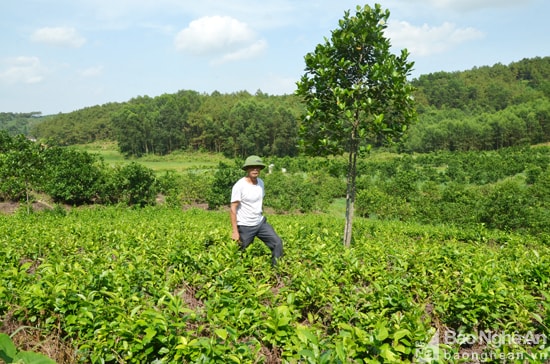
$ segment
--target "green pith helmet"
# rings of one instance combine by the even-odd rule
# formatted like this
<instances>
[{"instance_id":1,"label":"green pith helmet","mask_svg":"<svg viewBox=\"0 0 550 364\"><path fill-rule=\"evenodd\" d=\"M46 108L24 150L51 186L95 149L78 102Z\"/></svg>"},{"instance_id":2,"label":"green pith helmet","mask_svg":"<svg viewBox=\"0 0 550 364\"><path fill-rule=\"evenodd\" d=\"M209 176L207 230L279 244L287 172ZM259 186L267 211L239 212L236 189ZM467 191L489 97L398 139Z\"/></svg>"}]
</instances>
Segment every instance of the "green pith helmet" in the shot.
<instances>
[{"instance_id":1,"label":"green pith helmet","mask_svg":"<svg viewBox=\"0 0 550 364\"><path fill-rule=\"evenodd\" d=\"M260 169L264 169L265 167L265 165L260 157L255 155L254 155L247 157L242 167L243 171L244 170L248 169L246 168L252 166L258 166L262 168Z\"/></svg>"}]
</instances>

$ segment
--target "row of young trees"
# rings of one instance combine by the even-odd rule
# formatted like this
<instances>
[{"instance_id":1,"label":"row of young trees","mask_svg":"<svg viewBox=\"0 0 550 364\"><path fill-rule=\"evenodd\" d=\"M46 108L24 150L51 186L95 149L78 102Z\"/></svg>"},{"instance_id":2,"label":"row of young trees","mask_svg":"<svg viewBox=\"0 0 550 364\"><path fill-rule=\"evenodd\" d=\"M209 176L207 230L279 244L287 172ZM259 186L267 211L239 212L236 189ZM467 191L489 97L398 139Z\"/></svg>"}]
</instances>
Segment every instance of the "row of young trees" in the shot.
<instances>
[{"instance_id":1,"label":"row of young trees","mask_svg":"<svg viewBox=\"0 0 550 364\"><path fill-rule=\"evenodd\" d=\"M375 219L413 221L425 223L465 226L483 226L496 229L522 231L533 234L548 234L547 223L550 218L550 147L527 147L523 148L504 148L497 151L473 152L439 152L414 156L405 155L388 158L359 158L358 165L356 212L361 216ZM173 172L157 175L143 165L133 162L121 167L106 166L97 156L66 147L46 147L22 137L12 137L0 131L0 201L31 202L45 194L58 204L118 204L142 206L156 204L157 193L164 194L166 205L179 208L187 205L206 204L212 209L228 206L232 184L242 176L242 160L236 159L234 164L220 164L210 173L191 171L181 174ZM278 167L273 173L265 172L262 176L267 184L266 207L278 213L302 213L327 211L334 200L345 198L347 165L346 158L270 157L265 162L285 167L288 172L282 173Z\"/></svg>"},{"instance_id":2,"label":"row of young trees","mask_svg":"<svg viewBox=\"0 0 550 364\"><path fill-rule=\"evenodd\" d=\"M114 167L106 166L98 156L71 148L55 146L51 147L29 140L22 135L11 137L4 131L0 131L0 201L10 201L23 202L28 205L35 201L41 194L45 195L55 203L75 205L89 204L93 203L138 205L142 206L154 203L156 196L156 178L153 171L136 162L129 163L121 167Z\"/></svg>"},{"instance_id":3,"label":"row of young trees","mask_svg":"<svg viewBox=\"0 0 550 364\"><path fill-rule=\"evenodd\" d=\"M549 243L548 224L550 217L550 146L502 148L496 151L438 152L416 155L395 155L388 157L361 158L358 163L356 214L370 219L411 221L429 224L439 224L517 231L545 236ZM328 159L298 157L294 158L271 158L270 163L287 166L287 174L276 173L265 175L267 194L266 204L282 211L323 211L332 200L345 197L345 178L347 167L345 157ZM282 205L285 194L290 194L297 209ZM217 182L222 183L223 177Z\"/></svg>"},{"instance_id":4,"label":"row of young trees","mask_svg":"<svg viewBox=\"0 0 550 364\"><path fill-rule=\"evenodd\" d=\"M497 151L483 152L454 152L432 153L415 157L405 156L386 162L366 163L361 178L358 183L357 211L361 216L388 220L414 221L431 224L446 224L460 226L478 226L509 231L522 231L543 236L549 241L548 224L550 217L550 147L526 147L524 148L504 148Z\"/></svg>"}]
</instances>

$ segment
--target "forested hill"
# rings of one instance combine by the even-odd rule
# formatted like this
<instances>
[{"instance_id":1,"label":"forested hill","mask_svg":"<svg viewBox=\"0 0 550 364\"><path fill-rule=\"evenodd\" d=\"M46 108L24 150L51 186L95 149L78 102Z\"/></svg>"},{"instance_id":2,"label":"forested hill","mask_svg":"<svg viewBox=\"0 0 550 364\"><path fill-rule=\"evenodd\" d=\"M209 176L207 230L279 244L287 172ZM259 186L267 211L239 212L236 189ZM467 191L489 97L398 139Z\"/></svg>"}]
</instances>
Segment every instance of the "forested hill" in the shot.
<instances>
[{"instance_id":1,"label":"forested hill","mask_svg":"<svg viewBox=\"0 0 550 364\"><path fill-rule=\"evenodd\" d=\"M421 76L413 82L417 89L416 96L418 104L419 122L411 128L405 146L407 150L418 152L428 152L436 150L490 150L513 146L544 143L550 141L550 57L525 59L506 66L499 64L472 69L467 71L450 73L440 72Z\"/></svg>"},{"instance_id":2,"label":"forested hill","mask_svg":"<svg viewBox=\"0 0 550 364\"><path fill-rule=\"evenodd\" d=\"M5 125L11 125L10 132L14 132L14 118L19 118L18 125L25 126L19 131L35 137L55 140L62 145L84 143L107 139L117 141L122 152L131 155L140 155L148 153L165 154L180 149L220 152L228 156L240 156L252 153L283 156L297 154L296 141L302 107L300 100L295 95L275 96L262 93L251 94L247 92L201 94L191 90L183 90L173 94L166 94L156 97L140 96L123 103L112 103L89 107L69 113L40 118L41 122L30 127L21 121L21 114L0 113L0 129L6 129ZM424 75L411 81L416 88L415 96L418 106L419 122L412 127L402 148L408 151L427 152L435 150L486 150L517 145L534 144L550 141L550 57L537 57L503 65L483 66L460 72L440 72ZM36 114L26 118L36 123Z\"/></svg>"},{"instance_id":3,"label":"forested hill","mask_svg":"<svg viewBox=\"0 0 550 364\"><path fill-rule=\"evenodd\" d=\"M446 72L440 72L423 75L411 82L417 89L417 102L424 107L439 109L459 109L467 113L496 112L504 109L510 106L550 97L550 57L527 59L507 65L498 64L476 68L466 71L450 73ZM421 107L421 111L427 110Z\"/></svg>"}]
</instances>

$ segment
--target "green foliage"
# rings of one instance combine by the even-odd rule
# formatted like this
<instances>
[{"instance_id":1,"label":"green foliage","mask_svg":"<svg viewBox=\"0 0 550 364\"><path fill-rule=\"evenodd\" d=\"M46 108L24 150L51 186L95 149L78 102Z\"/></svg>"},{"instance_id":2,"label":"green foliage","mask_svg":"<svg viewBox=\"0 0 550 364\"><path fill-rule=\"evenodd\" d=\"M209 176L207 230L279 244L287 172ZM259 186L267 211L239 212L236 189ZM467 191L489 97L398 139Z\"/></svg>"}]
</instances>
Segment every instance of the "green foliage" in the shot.
<instances>
[{"instance_id":1,"label":"green foliage","mask_svg":"<svg viewBox=\"0 0 550 364\"><path fill-rule=\"evenodd\" d=\"M404 156L387 161L366 163L360 168L362 174L359 180L356 210L360 216L432 223L451 224L459 226L472 226L483 224L490 228L542 233L546 230L543 226L550 212L550 205L548 197L548 167L550 160L550 154L547 147L535 148L508 148L493 152L435 153L413 156Z\"/></svg>"},{"instance_id":2,"label":"green foliage","mask_svg":"<svg viewBox=\"0 0 550 364\"><path fill-rule=\"evenodd\" d=\"M318 174L313 176L306 176L300 173L293 174L277 171L264 176L266 187L265 206L273 208L277 212L281 213L286 212L302 212L325 211L332 200L334 192L339 190L343 192L345 188L342 183L339 183L332 178Z\"/></svg>"},{"instance_id":3,"label":"green foliage","mask_svg":"<svg viewBox=\"0 0 550 364\"><path fill-rule=\"evenodd\" d=\"M486 206L482 211L481 221L487 224L488 227L504 230L515 230L529 227L529 222L532 218L528 212L531 206L525 185L522 181L511 179L497 184L490 191L487 196L487 200L484 205Z\"/></svg>"},{"instance_id":4,"label":"green foliage","mask_svg":"<svg viewBox=\"0 0 550 364\"><path fill-rule=\"evenodd\" d=\"M146 96L133 99L126 104L113 116L112 121L120 151L126 155L139 156L146 154L153 154L164 155L186 147L189 137L185 133L187 122L188 114L197 110L200 105L200 97L198 93L190 91L182 92L172 95L165 94L155 98L151 98Z\"/></svg>"},{"instance_id":5,"label":"green foliage","mask_svg":"<svg viewBox=\"0 0 550 364\"><path fill-rule=\"evenodd\" d=\"M373 187L363 189L358 192L356 200L356 211L359 216L367 217L376 219L393 220L408 220L414 215L411 207L404 198L397 195L390 195L377 187Z\"/></svg>"},{"instance_id":6,"label":"green foliage","mask_svg":"<svg viewBox=\"0 0 550 364\"><path fill-rule=\"evenodd\" d=\"M39 329L46 334L63 332L62 340L73 347L79 363L214 362L348 363L352 362L395 363L418 362L417 351L437 333L475 335L481 331L513 335L547 335L548 307L546 298L550 282L550 253L548 244L536 237L490 230L482 227L464 228L357 219L355 239L350 249L341 250L340 230L333 227L342 219L321 214L275 215L269 219L285 241L285 255L275 271L271 268L268 249L260 243L253 244L243 255L229 238L230 230L226 212L149 207L139 209L108 207L100 209L75 209L66 214L41 214L0 216L0 254L4 257L0 262L0 318ZM521 341L514 346L505 343L480 345L477 350L496 353L509 350L540 358L548 351L546 341L541 346ZM439 346L442 355L468 354L471 345L458 341Z\"/></svg>"},{"instance_id":7,"label":"green foliage","mask_svg":"<svg viewBox=\"0 0 550 364\"><path fill-rule=\"evenodd\" d=\"M9 336L0 332L0 357L5 363L10 364L14 363L27 364L55 364L55 361L51 360L46 356L42 354L30 351L18 350Z\"/></svg>"},{"instance_id":8,"label":"green foliage","mask_svg":"<svg viewBox=\"0 0 550 364\"><path fill-rule=\"evenodd\" d=\"M197 150L221 153L230 158L243 157L250 154L296 155L296 136L297 132L296 117L293 110L276 97L268 97L261 94L254 96L244 92L230 95L222 95L215 93L209 96L189 91L181 91L173 95L164 95L154 98L142 97L131 100L113 115L112 121L116 134L116 138L121 152L130 156L139 156L147 154L165 155L178 150Z\"/></svg>"},{"instance_id":9,"label":"green foliage","mask_svg":"<svg viewBox=\"0 0 550 364\"><path fill-rule=\"evenodd\" d=\"M119 201L131 206L134 205L142 207L155 204L155 200L157 192L156 187L156 178L152 170L136 162L132 162L116 169L116 181L118 181L115 186L112 187L118 192L114 193L120 197Z\"/></svg>"},{"instance_id":10,"label":"green foliage","mask_svg":"<svg viewBox=\"0 0 550 364\"><path fill-rule=\"evenodd\" d=\"M76 205L95 203L122 203L143 206L155 203L156 193L156 178L152 170L136 162L129 163L112 168L106 167L98 156L78 149L55 146L51 147L44 147L21 136L13 138L2 132L0 140L0 199L16 201L24 199L29 204L33 193L45 193L56 203L62 203Z\"/></svg>"},{"instance_id":11,"label":"green foliage","mask_svg":"<svg viewBox=\"0 0 550 364\"><path fill-rule=\"evenodd\" d=\"M17 201L25 201L29 204L31 197L31 191L37 187L41 179L44 160L42 154L42 146L25 138L22 134L15 137L11 137L4 131L0 131L0 200Z\"/></svg>"},{"instance_id":12,"label":"green foliage","mask_svg":"<svg viewBox=\"0 0 550 364\"><path fill-rule=\"evenodd\" d=\"M230 203L232 187L238 179L242 178L244 175L240 167L243 164L238 161L235 161L234 167L222 162L219 163L218 168L214 174L211 184L210 190L207 196L208 209L216 209L222 206L228 206Z\"/></svg>"},{"instance_id":13,"label":"green foliage","mask_svg":"<svg viewBox=\"0 0 550 364\"><path fill-rule=\"evenodd\" d=\"M40 112L18 113L4 112L0 112L0 130L5 131L12 136L22 135L29 136L30 134L30 130L36 125L43 121L45 117L42 117Z\"/></svg>"},{"instance_id":14,"label":"green foliage","mask_svg":"<svg viewBox=\"0 0 550 364\"><path fill-rule=\"evenodd\" d=\"M119 147L125 154L138 155L146 153L165 154L180 150L204 151L224 154L230 158L243 157L252 152L266 156L297 156L297 135L304 120L298 121L306 105L295 95L270 96L259 91L253 95L243 91L229 94L214 92L209 95L183 90L172 94L165 94L155 97L136 97L124 103L111 103L89 107L64 114L41 116L39 112L23 113L0 113L0 130L7 130L10 135L24 134L48 141L48 145L69 145L95 142L101 140L120 141ZM461 72L439 72L421 76L412 80L419 122L407 128L400 150L419 152L430 152L438 150L491 150L503 147L543 143L550 140L549 96L550 92L550 57L536 57L502 65L482 66ZM335 59L330 65L353 61L359 50L354 53L351 47L346 57ZM381 145L384 138L376 138L370 141L373 145ZM395 119L395 115L386 113L384 123ZM327 141L337 136L326 133ZM358 70L349 66L348 72Z\"/></svg>"},{"instance_id":15,"label":"green foliage","mask_svg":"<svg viewBox=\"0 0 550 364\"><path fill-rule=\"evenodd\" d=\"M537 100L525 102L519 105L512 105L502 110L491 113L486 112L471 114L457 110L430 111L430 115L422 117L422 122L412 127L403 148L410 151L419 152L429 152L438 150L461 151L474 151L493 150L508 147L537 144L550 140L550 102L548 98L542 98Z\"/></svg>"},{"instance_id":16,"label":"green foliage","mask_svg":"<svg viewBox=\"0 0 550 364\"><path fill-rule=\"evenodd\" d=\"M421 76L411 82L416 87L415 98L418 102L420 122L412 127L405 145L405 149L418 152L428 152L438 150L491 150L506 147L540 143L548 141L550 136L550 106L548 88L550 73L550 57L537 57L532 59L524 59L506 66L498 64L476 68L468 71L451 73L441 72Z\"/></svg>"},{"instance_id":17,"label":"green foliage","mask_svg":"<svg viewBox=\"0 0 550 364\"><path fill-rule=\"evenodd\" d=\"M68 113L61 113L43 118L43 120L32 127L28 133L42 140L53 140L58 145L64 146L88 143L98 140L114 140L115 136L111 119L113 116L123 105L118 103L107 103L107 104L88 107Z\"/></svg>"},{"instance_id":18,"label":"green foliage","mask_svg":"<svg viewBox=\"0 0 550 364\"><path fill-rule=\"evenodd\" d=\"M502 110L511 105L517 105L527 101L532 101L543 97L547 99L550 95L548 91L548 81L550 77L550 56L522 60L512 63L507 66L498 63L492 66L486 66L476 67L471 70L460 72L439 72L423 75L412 81L416 88L415 96L421 106L432 106L438 109L459 109L466 112L484 111L490 113L495 111Z\"/></svg>"},{"instance_id":19,"label":"green foliage","mask_svg":"<svg viewBox=\"0 0 550 364\"><path fill-rule=\"evenodd\" d=\"M159 188L159 192L165 196L167 203L171 206L182 206L206 203L210 192L214 177L209 173L192 172L191 171L182 174L178 174L171 172L166 172L164 175L157 177L157 181Z\"/></svg>"},{"instance_id":20,"label":"green foliage","mask_svg":"<svg viewBox=\"0 0 550 364\"><path fill-rule=\"evenodd\" d=\"M413 64L406 61L408 54L405 49L399 57L390 52L390 41L383 37L390 11L381 9L380 5L357 7L356 13L352 16L347 12L339 23L340 27L332 32L331 38L316 47L315 51L305 56L306 72L298 83L297 95L303 97L306 105L306 114L301 124L301 144L307 153L318 155L337 155L347 151L354 154L362 148L385 139L398 138L415 119L414 107L411 95L413 88L405 78L410 74Z\"/></svg>"},{"instance_id":21,"label":"green foliage","mask_svg":"<svg viewBox=\"0 0 550 364\"><path fill-rule=\"evenodd\" d=\"M243 158L249 155L264 155L291 156L297 153L297 127L296 118L291 111L282 107L277 107L264 99L250 98L244 101L239 101L229 110L228 119L224 124L224 128L227 135L223 144L222 151L226 157Z\"/></svg>"},{"instance_id":22,"label":"green foliage","mask_svg":"<svg viewBox=\"0 0 550 364\"><path fill-rule=\"evenodd\" d=\"M88 203L90 203L99 196L103 179L103 170L97 157L88 153L74 149L59 147L54 147L45 149L44 154L45 166L43 174L43 180L41 184L41 189L52 198L55 202L59 202L78 205Z\"/></svg>"}]
</instances>

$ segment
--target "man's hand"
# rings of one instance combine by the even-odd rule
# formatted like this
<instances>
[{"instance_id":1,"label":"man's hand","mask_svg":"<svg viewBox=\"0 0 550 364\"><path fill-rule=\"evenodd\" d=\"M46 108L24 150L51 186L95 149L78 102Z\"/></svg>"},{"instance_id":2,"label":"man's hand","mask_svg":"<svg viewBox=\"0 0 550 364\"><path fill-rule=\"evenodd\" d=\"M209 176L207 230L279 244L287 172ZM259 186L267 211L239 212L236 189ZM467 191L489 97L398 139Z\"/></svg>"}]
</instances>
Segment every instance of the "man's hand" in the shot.
<instances>
[{"instance_id":1,"label":"man's hand","mask_svg":"<svg viewBox=\"0 0 550 364\"><path fill-rule=\"evenodd\" d=\"M240 203L240 201L235 201L231 203L230 208L230 216L232 231L232 239L237 242L240 243L240 235L238 230L237 221L237 209Z\"/></svg>"}]
</instances>

